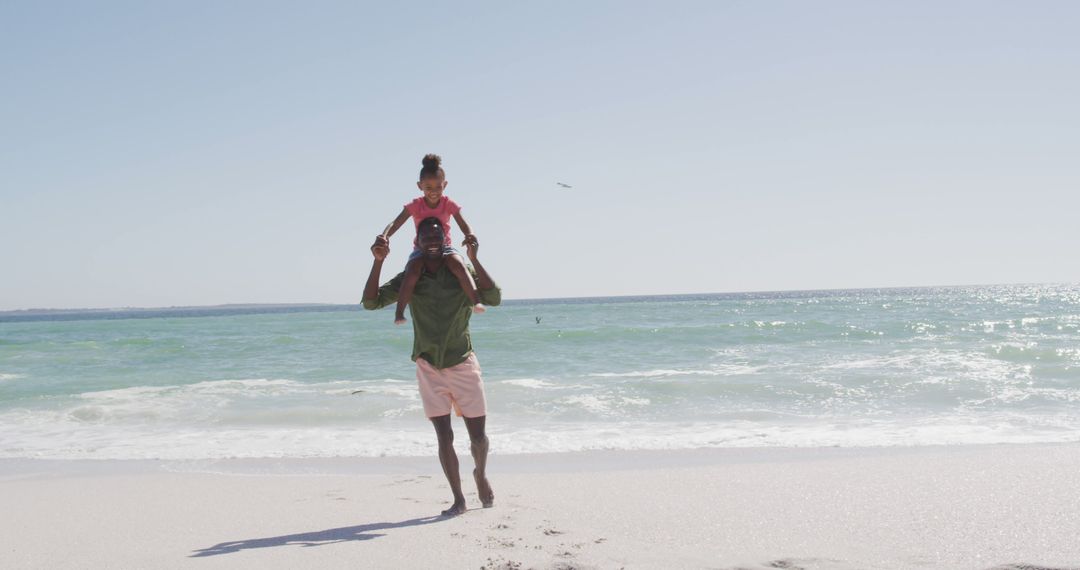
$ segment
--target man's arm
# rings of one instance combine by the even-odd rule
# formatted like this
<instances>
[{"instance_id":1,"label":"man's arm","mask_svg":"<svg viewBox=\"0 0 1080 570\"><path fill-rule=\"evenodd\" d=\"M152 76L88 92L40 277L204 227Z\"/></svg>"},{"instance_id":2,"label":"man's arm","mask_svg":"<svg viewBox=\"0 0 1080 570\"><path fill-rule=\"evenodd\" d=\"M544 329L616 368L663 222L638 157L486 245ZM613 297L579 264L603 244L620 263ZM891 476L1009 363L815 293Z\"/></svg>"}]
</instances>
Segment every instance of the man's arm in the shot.
<instances>
[{"instance_id":1,"label":"man's arm","mask_svg":"<svg viewBox=\"0 0 1080 570\"><path fill-rule=\"evenodd\" d=\"M478 241L474 236L466 240L467 254L474 271L474 278L476 283L477 291L484 305L496 306L501 303L501 291L479 261L477 255L479 246Z\"/></svg>"},{"instance_id":2,"label":"man's arm","mask_svg":"<svg viewBox=\"0 0 1080 570\"><path fill-rule=\"evenodd\" d=\"M400 288L401 274L380 287L379 283L382 265L389 252L388 241L384 235L379 235L371 248L374 259L372 267L363 293L362 304L365 309L372 310L381 308L396 301L397 293Z\"/></svg>"}]
</instances>

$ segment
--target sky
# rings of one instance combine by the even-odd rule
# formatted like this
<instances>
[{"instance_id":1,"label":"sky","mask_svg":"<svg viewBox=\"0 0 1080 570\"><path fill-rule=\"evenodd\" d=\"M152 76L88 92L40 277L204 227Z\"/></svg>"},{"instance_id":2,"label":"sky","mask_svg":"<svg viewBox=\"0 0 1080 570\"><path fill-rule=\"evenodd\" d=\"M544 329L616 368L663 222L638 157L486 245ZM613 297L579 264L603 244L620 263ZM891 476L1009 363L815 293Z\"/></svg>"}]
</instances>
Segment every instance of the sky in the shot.
<instances>
[{"instance_id":1,"label":"sky","mask_svg":"<svg viewBox=\"0 0 1080 570\"><path fill-rule=\"evenodd\" d=\"M877 2L869 1L551 2L73 2L2 0L0 4L0 310L271 303L358 303L371 265L370 243L412 197L424 153L442 155L452 197L480 240L480 258L507 298L521 298L1080 281L1080 2ZM412 247L408 226L393 237L383 280L402 268Z\"/></svg>"}]
</instances>

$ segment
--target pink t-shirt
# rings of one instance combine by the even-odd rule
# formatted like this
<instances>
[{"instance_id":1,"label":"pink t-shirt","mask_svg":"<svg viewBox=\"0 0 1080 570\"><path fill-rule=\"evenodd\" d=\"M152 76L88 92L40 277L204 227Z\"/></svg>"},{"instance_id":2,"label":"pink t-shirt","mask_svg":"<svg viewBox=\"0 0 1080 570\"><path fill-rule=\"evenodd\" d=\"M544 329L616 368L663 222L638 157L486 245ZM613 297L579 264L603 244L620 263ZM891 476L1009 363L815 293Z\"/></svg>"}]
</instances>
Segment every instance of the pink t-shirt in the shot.
<instances>
[{"instance_id":1,"label":"pink t-shirt","mask_svg":"<svg viewBox=\"0 0 1080 570\"><path fill-rule=\"evenodd\" d=\"M414 222L414 229L418 229L418 226L421 221L429 217L437 217L443 225L445 238L444 245L452 245L451 231L449 223L451 217L460 211L461 207L448 197L443 194L436 208L430 208L423 197L419 197L411 201L404 206L411 216ZM414 247L418 247L417 239L414 236Z\"/></svg>"}]
</instances>

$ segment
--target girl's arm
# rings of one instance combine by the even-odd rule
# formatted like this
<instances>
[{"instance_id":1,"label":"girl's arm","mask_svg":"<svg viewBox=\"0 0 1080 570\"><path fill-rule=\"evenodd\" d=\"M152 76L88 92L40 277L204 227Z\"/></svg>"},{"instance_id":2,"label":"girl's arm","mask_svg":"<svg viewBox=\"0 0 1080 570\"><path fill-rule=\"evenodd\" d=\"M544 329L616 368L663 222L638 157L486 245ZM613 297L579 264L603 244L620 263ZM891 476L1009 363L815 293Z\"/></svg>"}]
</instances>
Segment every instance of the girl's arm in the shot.
<instances>
[{"instance_id":1,"label":"girl's arm","mask_svg":"<svg viewBox=\"0 0 1080 570\"><path fill-rule=\"evenodd\" d=\"M465 241L463 241L463 245L472 238L474 239L475 237L470 227L461 215L460 211L453 214L455 221L465 237Z\"/></svg>"},{"instance_id":2,"label":"girl's arm","mask_svg":"<svg viewBox=\"0 0 1080 570\"><path fill-rule=\"evenodd\" d=\"M401 213L397 216L393 222L386 227L381 235L385 236L387 239L391 236L403 225L405 221L409 219L410 215L407 209L403 207Z\"/></svg>"}]
</instances>

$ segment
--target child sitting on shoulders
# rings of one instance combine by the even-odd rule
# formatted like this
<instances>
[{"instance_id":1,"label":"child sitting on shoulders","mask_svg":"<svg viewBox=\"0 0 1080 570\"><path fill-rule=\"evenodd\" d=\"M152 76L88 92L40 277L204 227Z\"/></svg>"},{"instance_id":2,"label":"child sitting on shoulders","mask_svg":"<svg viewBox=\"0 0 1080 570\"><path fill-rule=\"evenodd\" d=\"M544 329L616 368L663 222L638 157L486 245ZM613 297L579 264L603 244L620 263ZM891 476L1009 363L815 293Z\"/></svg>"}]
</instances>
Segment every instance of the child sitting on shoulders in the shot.
<instances>
[{"instance_id":1,"label":"child sitting on shoulders","mask_svg":"<svg viewBox=\"0 0 1080 570\"><path fill-rule=\"evenodd\" d=\"M465 235L463 245L477 240L461 213L460 206L444 194L447 183L440 156L428 153L422 160L422 167L417 185L424 195L407 203L395 220L384 229L383 236L387 241L411 216L414 222L414 229L424 218L437 217L443 225L445 236L442 252L448 267L458 280L473 306L473 313L483 313L486 309L481 303L472 277L465 265L463 257L453 248L449 223L450 216L454 219ZM404 310L410 301L416 284L423 270L422 254L414 237L414 249L405 268L405 277L400 290L395 315L395 324L405 323Z\"/></svg>"}]
</instances>

